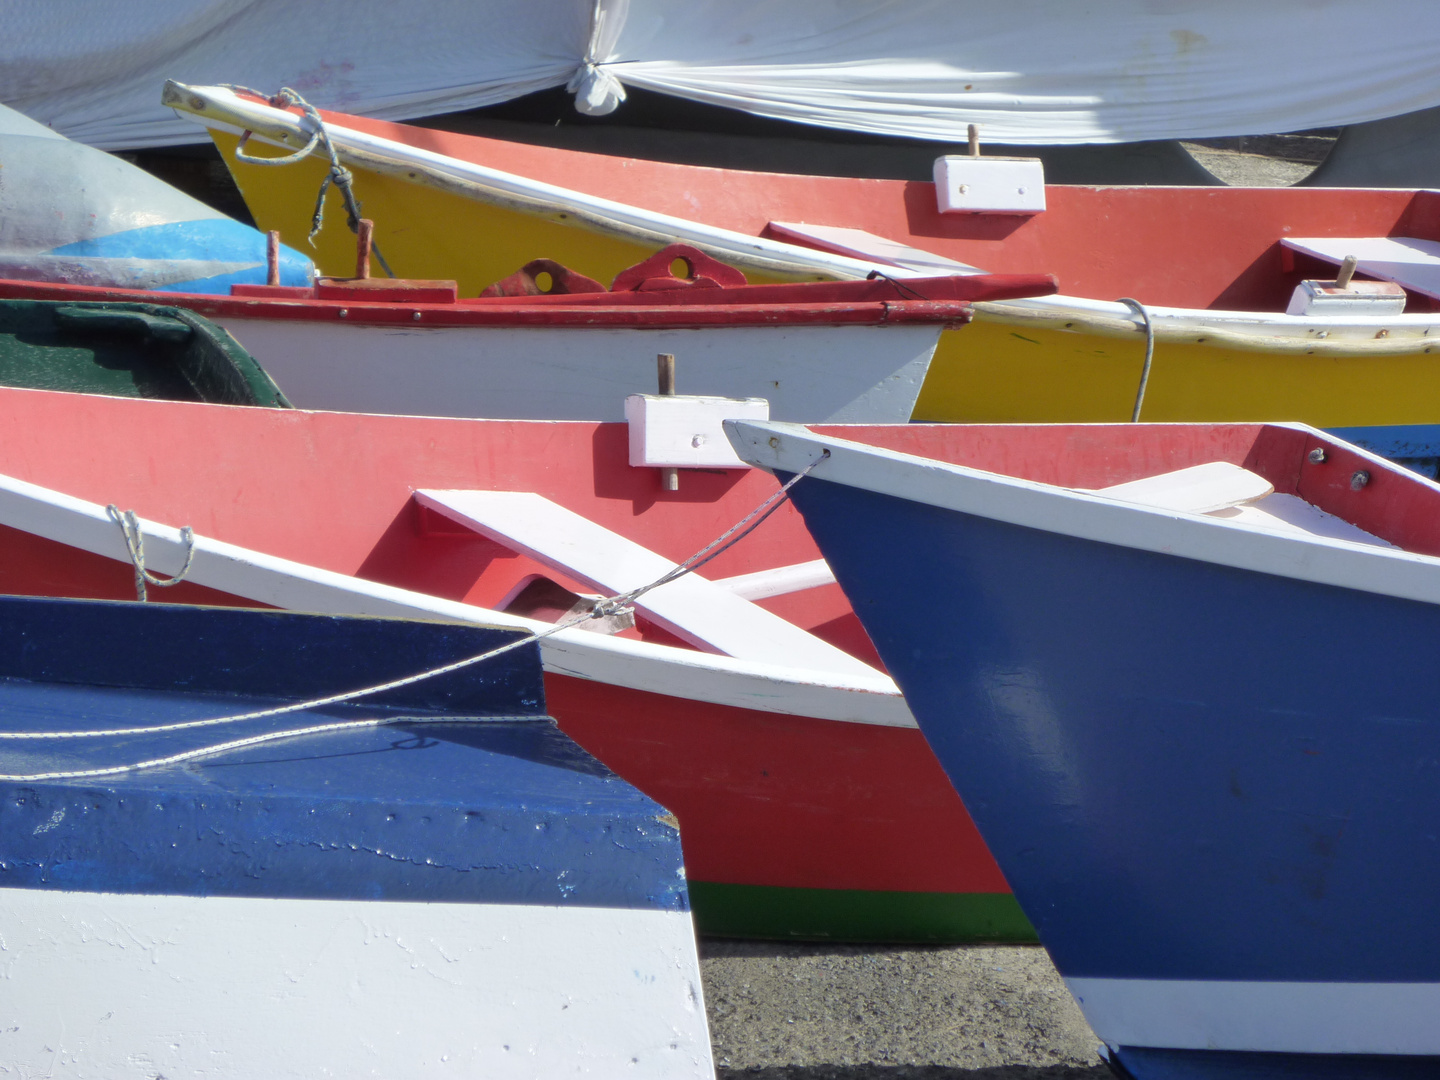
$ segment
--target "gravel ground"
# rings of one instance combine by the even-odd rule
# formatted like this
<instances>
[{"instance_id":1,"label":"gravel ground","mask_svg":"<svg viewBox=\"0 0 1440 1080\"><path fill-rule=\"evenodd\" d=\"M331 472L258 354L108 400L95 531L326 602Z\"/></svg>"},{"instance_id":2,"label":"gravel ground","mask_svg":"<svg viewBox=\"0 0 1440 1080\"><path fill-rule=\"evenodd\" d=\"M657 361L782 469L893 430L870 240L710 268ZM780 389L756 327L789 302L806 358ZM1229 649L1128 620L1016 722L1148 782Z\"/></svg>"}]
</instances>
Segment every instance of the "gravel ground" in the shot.
<instances>
[{"instance_id":1,"label":"gravel ground","mask_svg":"<svg viewBox=\"0 0 1440 1080\"><path fill-rule=\"evenodd\" d=\"M1294 184L1308 176L1328 153L1338 133L1336 129L1322 132L1285 135L1244 136L1182 143L1186 150L1204 167L1223 182L1236 186L1286 186Z\"/></svg>"},{"instance_id":2,"label":"gravel ground","mask_svg":"<svg viewBox=\"0 0 1440 1080\"><path fill-rule=\"evenodd\" d=\"M1101 1080L1111 1075L1096 1053L1099 1044L1041 948L1021 946L897 948L706 940L701 944L701 966L718 1078L775 1080Z\"/></svg>"}]
</instances>

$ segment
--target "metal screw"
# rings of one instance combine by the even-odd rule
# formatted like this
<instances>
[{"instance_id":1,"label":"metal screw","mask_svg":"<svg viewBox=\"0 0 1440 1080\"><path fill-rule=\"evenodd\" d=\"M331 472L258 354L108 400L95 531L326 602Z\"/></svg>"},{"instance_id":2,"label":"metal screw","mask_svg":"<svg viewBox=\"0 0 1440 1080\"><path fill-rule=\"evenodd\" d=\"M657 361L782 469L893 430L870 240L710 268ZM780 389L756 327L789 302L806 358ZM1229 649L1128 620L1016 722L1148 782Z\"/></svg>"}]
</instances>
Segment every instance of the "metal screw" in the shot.
<instances>
[{"instance_id":1,"label":"metal screw","mask_svg":"<svg viewBox=\"0 0 1440 1080\"><path fill-rule=\"evenodd\" d=\"M1350 486L1352 490L1358 491L1367 485L1370 480L1370 475L1368 471L1362 470L1358 470L1352 474Z\"/></svg>"},{"instance_id":2,"label":"metal screw","mask_svg":"<svg viewBox=\"0 0 1440 1080\"><path fill-rule=\"evenodd\" d=\"M1308 460L1314 464L1319 464L1327 461L1327 455L1324 448L1317 446L1310 451L1308 455Z\"/></svg>"},{"instance_id":3,"label":"metal screw","mask_svg":"<svg viewBox=\"0 0 1440 1080\"><path fill-rule=\"evenodd\" d=\"M341 308L338 313L338 317L343 319L348 317L348 309Z\"/></svg>"},{"instance_id":4,"label":"metal screw","mask_svg":"<svg viewBox=\"0 0 1440 1080\"><path fill-rule=\"evenodd\" d=\"M778 448L780 443L778 437L771 437L769 440L769 446L772 448Z\"/></svg>"},{"instance_id":5,"label":"metal screw","mask_svg":"<svg viewBox=\"0 0 1440 1080\"><path fill-rule=\"evenodd\" d=\"M420 321L422 317L421 311L415 311L412 315L412 321Z\"/></svg>"}]
</instances>

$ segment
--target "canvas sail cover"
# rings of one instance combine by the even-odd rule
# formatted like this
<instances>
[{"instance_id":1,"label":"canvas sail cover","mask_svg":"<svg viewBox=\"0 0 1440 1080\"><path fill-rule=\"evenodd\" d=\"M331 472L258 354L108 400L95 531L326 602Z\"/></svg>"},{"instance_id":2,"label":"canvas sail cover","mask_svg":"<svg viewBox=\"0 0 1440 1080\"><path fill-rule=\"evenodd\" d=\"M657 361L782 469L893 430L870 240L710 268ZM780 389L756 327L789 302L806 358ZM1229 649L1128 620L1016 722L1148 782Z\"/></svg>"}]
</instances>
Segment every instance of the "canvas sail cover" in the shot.
<instances>
[{"instance_id":1,"label":"canvas sail cover","mask_svg":"<svg viewBox=\"0 0 1440 1080\"><path fill-rule=\"evenodd\" d=\"M163 80L246 85L269 93L288 85L319 106L394 120L489 105L555 86L569 86L581 111L600 115L620 107L627 85L802 123L957 142L978 122L988 142L1068 144L1266 133L1363 122L1440 105L1440 5L1431 0L1394 0L1379 6L1347 0L1102 0L1081 5L1042 0L561 0L428 0L423 6L360 0L93 0L55 4L0 0L0 100L73 138L107 149L195 142L198 130L158 105Z\"/></svg>"}]
</instances>

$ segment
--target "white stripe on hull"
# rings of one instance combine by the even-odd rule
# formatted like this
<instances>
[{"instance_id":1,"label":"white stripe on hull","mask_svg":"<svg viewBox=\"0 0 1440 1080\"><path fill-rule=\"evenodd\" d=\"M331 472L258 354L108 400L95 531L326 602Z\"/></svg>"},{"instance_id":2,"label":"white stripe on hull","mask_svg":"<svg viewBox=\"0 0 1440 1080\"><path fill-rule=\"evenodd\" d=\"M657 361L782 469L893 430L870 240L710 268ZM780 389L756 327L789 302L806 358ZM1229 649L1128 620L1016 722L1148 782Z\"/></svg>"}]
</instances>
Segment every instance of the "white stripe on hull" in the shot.
<instances>
[{"instance_id":1,"label":"white stripe on hull","mask_svg":"<svg viewBox=\"0 0 1440 1080\"><path fill-rule=\"evenodd\" d=\"M908 423L938 339L940 325L718 327L687 329L455 327L399 328L285 320L222 319L216 319L251 352L297 407L370 413L515 419L624 420L624 398L631 393L654 393L656 353L676 354L679 389L688 394L767 398L776 419L815 422Z\"/></svg>"},{"instance_id":2,"label":"white stripe on hull","mask_svg":"<svg viewBox=\"0 0 1440 1080\"><path fill-rule=\"evenodd\" d=\"M1109 1045L1193 1049L1306 1053L1440 1055L1440 983L1369 983L1067 978L1066 982L1096 1034Z\"/></svg>"},{"instance_id":3,"label":"white stripe on hull","mask_svg":"<svg viewBox=\"0 0 1440 1080\"><path fill-rule=\"evenodd\" d=\"M0 1061L20 1075L126 1080L157 1077L269 1078L628 1076L713 1078L693 930L688 914L655 910L102 894L0 888L0 1011Z\"/></svg>"}]
</instances>

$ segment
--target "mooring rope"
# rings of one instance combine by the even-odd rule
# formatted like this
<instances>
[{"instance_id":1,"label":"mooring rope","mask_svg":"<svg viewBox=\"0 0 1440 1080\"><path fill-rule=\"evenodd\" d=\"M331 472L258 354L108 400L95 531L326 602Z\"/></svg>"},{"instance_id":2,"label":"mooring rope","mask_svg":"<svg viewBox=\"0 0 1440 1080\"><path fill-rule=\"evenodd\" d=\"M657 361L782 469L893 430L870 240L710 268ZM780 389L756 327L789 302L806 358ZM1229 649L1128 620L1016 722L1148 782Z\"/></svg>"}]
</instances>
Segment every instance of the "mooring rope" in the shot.
<instances>
[{"instance_id":1,"label":"mooring rope","mask_svg":"<svg viewBox=\"0 0 1440 1080\"><path fill-rule=\"evenodd\" d=\"M181 542L185 547L185 560L180 572L169 578L154 574L145 567L144 540L136 515L133 510L120 511L114 503L106 507L107 514L121 529L134 571L137 600L145 603L148 599L147 584L163 588L174 586L186 578L192 566L195 547L193 530L187 525L180 529Z\"/></svg>"},{"instance_id":2,"label":"mooring rope","mask_svg":"<svg viewBox=\"0 0 1440 1080\"><path fill-rule=\"evenodd\" d=\"M551 636L582 623L628 610L641 595L695 571L754 531L779 508L793 487L831 454L828 449L724 533L653 582L621 594L597 600L589 609L542 631L528 631L522 637L482 653L401 678L311 700L220 717L140 727L65 731L0 731L0 741L97 738L157 734L237 723L324 707L378 694L458 671ZM545 719L531 715L512 717L378 717L329 723L263 734L206 746L164 757L102 768L30 774L0 774L0 782L31 782L116 775L208 756L269 741L346 729L408 723L484 722ZM164 584L175 584L190 568L194 546L192 533L186 564L180 575ZM138 537L140 529L132 511L126 511L129 519ZM121 516L113 504L107 510L113 519ZM143 547L138 546L141 553L136 567L143 566ZM127 547L131 539L125 524Z\"/></svg>"},{"instance_id":3,"label":"mooring rope","mask_svg":"<svg viewBox=\"0 0 1440 1080\"><path fill-rule=\"evenodd\" d=\"M1142 318L1146 337L1143 367L1132 412L1131 423L1138 422L1151 371L1155 339L1155 333L1151 314L1147 308L1137 300L1130 298L1120 298L1117 302L1127 305Z\"/></svg>"},{"instance_id":4,"label":"mooring rope","mask_svg":"<svg viewBox=\"0 0 1440 1080\"><path fill-rule=\"evenodd\" d=\"M298 151L281 157L258 157L244 152L252 133L248 128L242 134L235 151L237 159L254 165L275 166L292 164L304 159L319 145L323 145L331 165L320 185L308 238L312 245L323 224L324 202L327 191L332 184L341 192L346 208L348 226L352 233L358 233L361 216L361 207L353 191L353 174L341 164L340 159L318 110L293 89L284 86L273 98L249 88L232 84L224 84L225 88L248 93L266 100L275 108L298 106L314 127L309 142ZM371 251L388 277L397 277L372 238Z\"/></svg>"}]
</instances>

